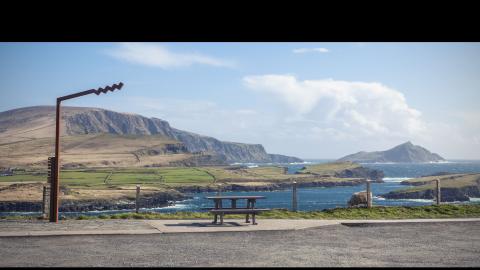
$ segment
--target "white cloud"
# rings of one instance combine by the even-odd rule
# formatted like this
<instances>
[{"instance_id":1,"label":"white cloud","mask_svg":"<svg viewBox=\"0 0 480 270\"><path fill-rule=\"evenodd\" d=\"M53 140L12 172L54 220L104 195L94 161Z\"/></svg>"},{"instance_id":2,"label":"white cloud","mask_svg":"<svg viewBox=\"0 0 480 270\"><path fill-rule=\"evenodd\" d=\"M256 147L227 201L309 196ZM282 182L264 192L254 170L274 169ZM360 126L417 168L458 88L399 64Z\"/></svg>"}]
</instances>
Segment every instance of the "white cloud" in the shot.
<instances>
[{"instance_id":1,"label":"white cloud","mask_svg":"<svg viewBox=\"0 0 480 270\"><path fill-rule=\"evenodd\" d=\"M234 65L232 62L198 53L181 53L173 52L162 45L150 43L121 43L118 47L107 52L110 55L114 57L128 62L167 69L171 68L186 67L194 64L198 64L222 67L233 67Z\"/></svg>"},{"instance_id":2,"label":"white cloud","mask_svg":"<svg viewBox=\"0 0 480 270\"><path fill-rule=\"evenodd\" d=\"M309 123L310 127L315 127L315 131L326 131L330 134L355 134L359 137L376 137L380 136L392 138L404 138L408 139L414 136L423 136L425 125L421 118L421 113L408 105L402 93L376 82L353 82L328 79L299 81L293 75L264 75L260 76L244 76L244 82L249 88L272 96L283 103L288 109L288 115L285 119L295 122Z\"/></svg>"},{"instance_id":3,"label":"white cloud","mask_svg":"<svg viewBox=\"0 0 480 270\"><path fill-rule=\"evenodd\" d=\"M168 121L173 127L228 141L251 143L261 143L268 152L297 156L305 158L336 158L359 151L370 151L385 150L409 140L447 158L479 159L480 149L480 112L445 112L440 122L435 119L428 120L428 114L424 119L421 115L410 112L410 108L401 94L396 91L380 84L378 93L368 93L375 90L356 89L362 94L353 94L349 97L321 97L308 111L301 108L304 101L298 101L297 106L291 105L278 94L269 93L259 89L246 94L252 99L256 99L256 103L245 107L228 107L222 102L217 103L207 100L140 97L110 97L116 101L107 106L97 99L84 103L75 103L76 106L104 107L111 110L133 112L149 117L157 117ZM408 127L411 122L418 124L421 128L417 130ZM295 79L293 85L304 83ZM383 93L393 91L400 95ZM355 81L345 83L355 85ZM74 102L81 102L86 99L80 99ZM365 83L373 88L372 83ZM264 95L265 100L257 94Z\"/></svg>"},{"instance_id":4,"label":"white cloud","mask_svg":"<svg viewBox=\"0 0 480 270\"><path fill-rule=\"evenodd\" d=\"M454 112L445 112L442 118L451 118L448 122L444 119L434 122L428 123L429 136L420 139L419 144L427 146L427 149L432 149L441 155L448 158L467 159L479 159L478 153L480 153L480 120L480 112L476 111L458 111Z\"/></svg>"},{"instance_id":5,"label":"white cloud","mask_svg":"<svg viewBox=\"0 0 480 270\"><path fill-rule=\"evenodd\" d=\"M241 103L227 103L222 100L208 99L201 100L152 97L111 96L110 107L98 99L80 99L74 105L105 107L117 111L135 112L148 117L156 117L169 121L173 127L228 141L251 143L261 143L268 152L298 156L304 158L337 158L360 151L374 151L385 150L409 140L447 158L479 159L480 147L480 110L466 111L460 108L423 115L409 104L403 94L397 90L378 82L361 82L326 79L304 80L292 75L244 76L243 83L252 90L242 94L247 100L255 100L236 107Z\"/></svg>"},{"instance_id":6,"label":"white cloud","mask_svg":"<svg viewBox=\"0 0 480 270\"><path fill-rule=\"evenodd\" d=\"M325 48L298 48L293 50L293 53L299 54L300 53L307 53L314 52L321 53L325 53L329 52L329 50Z\"/></svg>"}]
</instances>

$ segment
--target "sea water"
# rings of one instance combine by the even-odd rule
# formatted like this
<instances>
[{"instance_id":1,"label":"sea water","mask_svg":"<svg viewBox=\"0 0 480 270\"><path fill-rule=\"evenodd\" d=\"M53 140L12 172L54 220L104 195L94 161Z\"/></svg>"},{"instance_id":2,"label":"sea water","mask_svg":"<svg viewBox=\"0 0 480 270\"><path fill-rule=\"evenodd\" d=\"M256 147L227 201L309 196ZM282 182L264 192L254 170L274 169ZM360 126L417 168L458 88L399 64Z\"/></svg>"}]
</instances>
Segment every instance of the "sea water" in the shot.
<instances>
[{"instance_id":1,"label":"sea water","mask_svg":"<svg viewBox=\"0 0 480 270\"><path fill-rule=\"evenodd\" d=\"M450 161L439 163L418 163L414 164L402 163L363 163L362 166L383 171L385 175L384 179L384 183L372 183L373 204L387 206L411 206L430 205L434 203L434 200L411 199L385 199L378 196L387 192L409 187L400 184L401 181L413 178L429 175L440 172L461 173L471 173L480 172L480 161L464 160L450 160ZM364 184L357 186L350 186L297 188L298 210L305 211L320 210L346 206L353 193L367 189ZM203 208L213 206L213 202L204 197L217 195L217 192L204 192L200 193L189 193L190 199L176 202L173 206L154 208L140 208L141 211L163 212L164 213L182 211L207 211ZM259 195L264 196L267 198L257 200L256 207L267 208L280 208L291 209L292 195L291 189L286 190L274 191L268 191L222 192L222 195ZM323 160L308 160L304 163L284 164L261 164L249 163L248 166L266 166L279 165L288 167L288 173L293 174L302 168L307 165L330 162L334 160L321 159ZM68 216L82 214L84 215L94 215L131 212L135 210L109 210L105 211L97 211L77 213L61 213ZM471 198L470 203L480 203L480 198ZM246 206L242 199L237 202L238 207ZM14 214L26 214L17 212Z\"/></svg>"},{"instance_id":2,"label":"sea water","mask_svg":"<svg viewBox=\"0 0 480 270\"><path fill-rule=\"evenodd\" d=\"M394 206L411 206L430 205L434 203L434 200L416 199L386 199L379 196L392 191L409 187L399 183L402 181L441 172L458 173L471 173L480 172L480 161L470 160L452 160L447 162L435 163L361 163L362 166L373 169L381 170L385 173L384 183L372 183L373 205ZM329 209L339 207L346 207L353 193L367 189L365 185L357 186L318 187L306 188L298 188L297 193L298 209L302 211L307 211ZM222 192L222 195L256 195L265 196L266 199L257 200L257 207L291 209L292 195L291 189L286 190L274 191ZM204 197L216 195L216 192L205 192L188 194L194 198L179 202L174 207L154 209L154 211L161 212L190 211L205 211L201 208L214 206L212 202ZM332 160L323 159L321 160L307 160L302 164L274 164L288 167L288 173L292 174L302 168L306 165L324 163L334 161ZM272 166L272 164L247 164L250 166ZM472 198L471 202L478 202L480 199ZM242 206L240 199L237 203L238 207Z\"/></svg>"}]
</instances>

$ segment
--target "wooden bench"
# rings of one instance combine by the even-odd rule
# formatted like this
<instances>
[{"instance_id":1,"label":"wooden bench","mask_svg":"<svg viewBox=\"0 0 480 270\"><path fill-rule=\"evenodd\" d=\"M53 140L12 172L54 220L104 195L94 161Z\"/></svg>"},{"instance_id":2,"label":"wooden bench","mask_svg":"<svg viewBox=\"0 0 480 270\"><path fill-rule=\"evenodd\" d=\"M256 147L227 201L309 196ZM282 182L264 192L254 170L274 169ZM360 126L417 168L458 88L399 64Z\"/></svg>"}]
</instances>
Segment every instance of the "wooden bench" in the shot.
<instances>
[{"instance_id":1,"label":"wooden bench","mask_svg":"<svg viewBox=\"0 0 480 270\"><path fill-rule=\"evenodd\" d=\"M246 214L246 223L249 223L249 216L252 215L252 224L257 225L255 219L255 215L261 212L265 211L269 211L270 209L255 209L255 203L257 199L264 199L266 196L214 196L212 197L206 197L206 198L214 201L215 207L211 208L207 208L209 212L214 214L214 219L213 224L217 224L218 216L220 216L220 224L223 224L223 219L224 215L229 214ZM236 203L238 199L243 199L247 200L246 207L242 208L237 208L237 203ZM224 208L222 201L225 200L231 200L231 208Z\"/></svg>"},{"instance_id":2,"label":"wooden bench","mask_svg":"<svg viewBox=\"0 0 480 270\"><path fill-rule=\"evenodd\" d=\"M248 215L252 214L252 225L257 225L256 220L255 218L258 213L271 210L272 209L265 209L267 208L261 209L241 208L224 208L222 209L215 209L209 210L209 212L220 216L220 224L223 224L223 218L225 214L247 214L246 221L246 223L249 223L248 216ZM216 223L215 220L214 223Z\"/></svg>"}]
</instances>

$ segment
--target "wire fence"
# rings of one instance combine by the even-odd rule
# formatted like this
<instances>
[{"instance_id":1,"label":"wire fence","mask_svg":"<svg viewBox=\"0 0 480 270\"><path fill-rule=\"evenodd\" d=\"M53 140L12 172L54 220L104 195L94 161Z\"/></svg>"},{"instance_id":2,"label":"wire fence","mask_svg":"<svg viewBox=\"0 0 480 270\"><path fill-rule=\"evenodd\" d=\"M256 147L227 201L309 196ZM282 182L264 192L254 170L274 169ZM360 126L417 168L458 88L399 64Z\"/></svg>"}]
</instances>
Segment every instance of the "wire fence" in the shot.
<instances>
[{"instance_id":1,"label":"wire fence","mask_svg":"<svg viewBox=\"0 0 480 270\"><path fill-rule=\"evenodd\" d=\"M138 186L138 188L124 189L120 191L123 197L119 199L102 198L86 200L72 200L71 197L72 192L78 192L78 191L63 187L60 188L59 201L59 217L72 217L82 215L94 215L135 212L149 212L170 207L175 205L175 200L166 193L151 188ZM37 183L39 184L14 184L2 186L0 193L8 193L8 189L23 187L20 191L17 189L11 192L20 192L28 194L29 199L13 198L13 194L8 196L8 198L1 198L0 203L0 217L23 216L27 216L36 217L40 219L48 219L50 211L50 186L46 184ZM119 191L107 191L104 192L110 192L114 193Z\"/></svg>"},{"instance_id":2,"label":"wire fence","mask_svg":"<svg viewBox=\"0 0 480 270\"><path fill-rule=\"evenodd\" d=\"M169 212L186 211L183 209L174 206L179 199L174 197L168 192L162 192L155 188L141 185L125 187L119 190L115 189L94 190L73 188L61 184L59 196L59 219L84 215L96 215L122 213ZM38 183L13 183L3 182L0 188L0 217L11 216L29 216L46 219L48 220L50 203L50 185L48 182ZM294 185L291 192L291 207L287 208L294 211L298 210L297 204L302 198L298 196L298 186ZM97 199L78 200L83 196L91 192L100 192ZM360 201L365 207L372 207L372 197L376 194L369 195L366 202ZM441 197L439 200L433 200L433 204L440 204ZM221 195L223 192L212 192L212 195ZM437 184L435 191L440 190L440 183ZM200 207L193 211L203 211ZM372 191L367 186L366 190ZM199 194L197 196L203 196Z\"/></svg>"},{"instance_id":3,"label":"wire fence","mask_svg":"<svg viewBox=\"0 0 480 270\"><path fill-rule=\"evenodd\" d=\"M60 181L59 206L59 218L82 215L96 215L129 212L176 212L175 202L182 199L174 193L162 191L155 187L147 184L136 185L131 183L125 186L115 186L114 176L115 173L113 169L105 171L100 178L101 188L91 187L88 184L77 186ZM48 219L50 204L50 189L53 163L50 158L47 166L42 170L29 171L14 168L6 170L0 175L0 217L11 216L31 216ZM298 186L294 185L292 191L291 210L297 210L300 199L297 194ZM435 199L432 204L441 204L440 180L436 180L433 192ZM367 193L369 205L371 207L373 194ZM156 177L163 183L164 177L155 172ZM78 181L84 181L89 179L78 178ZM371 191L368 185L367 190ZM221 194L220 190L217 195ZM203 211L199 209L195 211Z\"/></svg>"}]
</instances>

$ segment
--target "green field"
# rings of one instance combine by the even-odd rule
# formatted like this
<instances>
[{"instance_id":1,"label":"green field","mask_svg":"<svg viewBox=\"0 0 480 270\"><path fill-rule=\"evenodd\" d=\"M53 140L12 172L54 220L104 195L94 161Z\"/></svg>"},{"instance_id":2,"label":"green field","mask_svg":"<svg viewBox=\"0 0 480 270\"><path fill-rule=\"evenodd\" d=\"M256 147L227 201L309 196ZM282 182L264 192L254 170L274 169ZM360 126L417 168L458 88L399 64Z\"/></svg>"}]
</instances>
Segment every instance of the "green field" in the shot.
<instances>
[{"instance_id":1,"label":"green field","mask_svg":"<svg viewBox=\"0 0 480 270\"><path fill-rule=\"evenodd\" d=\"M313 171L317 173L286 174L284 167L276 166L258 167L252 168L233 166L189 167L158 167L110 168L106 167L82 169L62 169L60 173L60 186L76 189L108 190L117 189L129 189L136 184L144 187L161 188L195 187L206 186L214 189L220 184L238 184L247 186L258 185L269 185L273 183L297 181L336 182L357 181L357 178L338 178L333 176L335 171L340 171L344 169L358 167L358 164L348 163L333 163L309 166L303 171ZM0 176L0 185L7 185L16 183L37 182L45 183L47 179L47 171L38 169L31 169L24 171L15 171L13 176ZM322 174L321 178L316 174Z\"/></svg>"},{"instance_id":2,"label":"green field","mask_svg":"<svg viewBox=\"0 0 480 270\"><path fill-rule=\"evenodd\" d=\"M65 169L61 171L60 176L61 184L78 187L82 186L89 187L96 187L116 185L133 185L137 184L168 185L197 184L203 185L208 184L212 184L216 181L225 180L281 180L297 176L294 175L285 175L282 167L263 167L255 168L229 169L226 167L160 167L156 168L107 168L85 169ZM17 172L12 176L6 176L0 177L0 182L7 183L12 182L27 182L31 181L40 182L45 182L47 178L47 171L34 170L23 172Z\"/></svg>"},{"instance_id":3,"label":"green field","mask_svg":"<svg viewBox=\"0 0 480 270\"><path fill-rule=\"evenodd\" d=\"M60 174L60 184L75 187L94 187L96 188L114 186L143 184L152 185L170 185L193 184L210 184L214 182L214 178L205 171L195 168L155 168L115 169L102 168L100 169L69 170L62 170ZM34 171L29 172L21 172L17 173L12 176L4 176L0 177L0 182L4 183L25 182L46 182L47 178L46 172Z\"/></svg>"}]
</instances>

